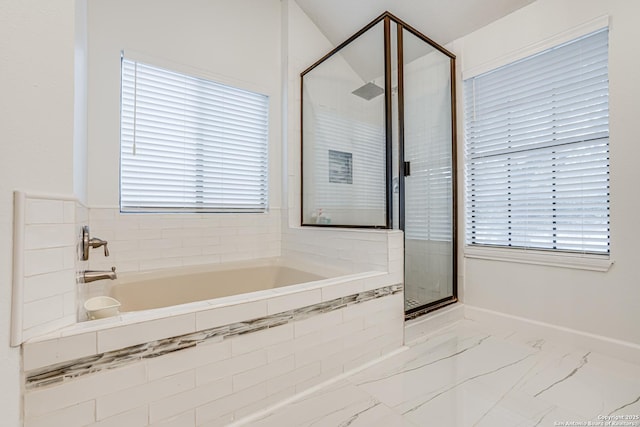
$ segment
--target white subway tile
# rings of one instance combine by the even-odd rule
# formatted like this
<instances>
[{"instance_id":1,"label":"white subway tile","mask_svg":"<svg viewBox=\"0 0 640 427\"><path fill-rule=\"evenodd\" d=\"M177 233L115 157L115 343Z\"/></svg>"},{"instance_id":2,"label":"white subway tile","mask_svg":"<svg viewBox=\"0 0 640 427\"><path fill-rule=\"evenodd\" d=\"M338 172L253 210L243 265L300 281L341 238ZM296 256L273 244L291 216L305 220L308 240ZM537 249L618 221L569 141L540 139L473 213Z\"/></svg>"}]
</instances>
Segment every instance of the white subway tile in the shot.
<instances>
[{"instance_id":1,"label":"white subway tile","mask_svg":"<svg viewBox=\"0 0 640 427\"><path fill-rule=\"evenodd\" d=\"M192 408L201 406L232 393L232 385L231 376L217 381L200 386L194 389L171 396L154 402L150 404L150 422L154 423L164 419L169 418L187 411Z\"/></svg>"},{"instance_id":2,"label":"white subway tile","mask_svg":"<svg viewBox=\"0 0 640 427\"><path fill-rule=\"evenodd\" d=\"M75 290L70 292L63 294L63 317L71 317L75 320L77 313L77 307L76 303L77 293Z\"/></svg>"},{"instance_id":3,"label":"white subway tile","mask_svg":"<svg viewBox=\"0 0 640 427\"><path fill-rule=\"evenodd\" d=\"M294 334L296 338L309 333L312 332L328 328L333 330L335 326L343 322L342 310L334 310L329 312L315 315L303 320L295 321L294 324Z\"/></svg>"},{"instance_id":4,"label":"white subway tile","mask_svg":"<svg viewBox=\"0 0 640 427\"><path fill-rule=\"evenodd\" d=\"M233 376L233 388L234 392L262 383L272 378L280 376L293 370L295 366L294 355L277 360L266 365L239 373Z\"/></svg>"},{"instance_id":5,"label":"white subway tile","mask_svg":"<svg viewBox=\"0 0 640 427\"><path fill-rule=\"evenodd\" d=\"M264 300L257 301L239 304L231 306L215 308L196 313L196 329L201 330L256 318L267 316L267 302Z\"/></svg>"},{"instance_id":6,"label":"white subway tile","mask_svg":"<svg viewBox=\"0 0 640 427\"><path fill-rule=\"evenodd\" d=\"M53 321L62 318L64 315L64 297L61 295L25 303L23 307L23 329L27 329Z\"/></svg>"},{"instance_id":7,"label":"white subway tile","mask_svg":"<svg viewBox=\"0 0 640 427\"><path fill-rule=\"evenodd\" d=\"M268 345L272 345L290 340L294 338L293 324L286 324L275 327L248 334L236 336L232 338L232 354L235 355L241 354L257 350L265 347Z\"/></svg>"},{"instance_id":8,"label":"white subway tile","mask_svg":"<svg viewBox=\"0 0 640 427\"><path fill-rule=\"evenodd\" d=\"M219 264L221 261L220 255L213 253L209 253L207 247L203 247L202 250L203 255L192 256L188 257L182 259L183 266L202 265Z\"/></svg>"},{"instance_id":9,"label":"white subway tile","mask_svg":"<svg viewBox=\"0 0 640 427\"><path fill-rule=\"evenodd\" d=\"M213 227L211 228L207 228L201 231L203 236L208 237L215 236L219 238L222 244L222 236L238 235L238 229L235 227Z\"/></svg>"},{"instance_id":10,"label":"white subway tile","mask_svg":"<svg viewBox=\"0 0 640 427\"><path fill-rule=\"evenodd\" d=\"M307 365L315 362L320 361L329 356L337 353L343 350L344 346L342 337L334 340L322 343L322 344L300 350L295 353L295 362L298 367Z\"/></svg>"},{"instance_id":11,"label":"white subway tile","mask_svg":"<svg viewBox=\"0 0 640 427\"><path fill-rule=\"evenodd\" d=\"M107 418L91 425L91 427L143 427L148 425L148 406L145 405L126 412Z\"/></svg>"},{"instance_id":12,"label":"white subway tile","mask_svg":"<svg viewBox=\"0 0 640 427\"><path fill-rule=\"evenodd\" d=\"M220 240L219 236L215 236L207 237L209 236L198 235L200 236L189 238L182 238L181 240L182 246L189 247L198 247L217 246L220 244Z\"/></svg>"},{"instance_id":13,"label":"white subway tile","mask_svg":"<svg viewBox=\"0 0 640 427\"><path fill-rule=\"evenodd\" d=\"M85 426L94 422L95 401L88 401L80 403L58 410L46 414L40 417L35 418L25 417L24 427L78 427Z\"/></svg>"},{"instance_id":14,"label":"white subway tile","mask_svg":"<svg viewBox=\"0 0 640 427\"><path fill-rule=\"evenodd\" d=\"M182 247L182 239L178 238L163 238L161 239L157 239L139 240L139 246L140 250L157 249L167 249L178 248Z\"/></svg>"},{"instance_id":15,"label":"white subway tile","mask_svg":"<svg viewBox=\"0 0 640 427\"><path fill-rule=\"evenodd\" d=\"M195 388L195 372L193 369L176 375L169 376L140 385L97 398L96 417L100 420L143 406L146 408L147 404L191 389Z\"/></svg>"},{"instance_id":16,"label":"white subway tile","mask_svg":"<svg viewBox=\"0 0 640 427\"><path fill-rule=\"evenodd\" d=\"M41 389L26 391L24 398L24 409L26 417L38 416L73 405L79 402L92 401L97 397L142 384L146 381L146 371L144 363L135 363L135 364L94 374L90 374Z\"/></svg>"},{"instance_id":17,"label":"white subway tile","mask_svg":"<svg viewBox=\"0 0 640 427\"><path fill-rule=\"evenodd\" d=\"M96 333L85 333L39 342L28 342L23 345L23 367L25 372L46 366L71 360L96 354Z\"/></svg>"},{"instance_id":18,"label":"white subway tile","mask_svg":"<svg viewBox=\"0 0 640 427\"><path fill-rule=\"evenodd\" d=\"M67 292L75 291L76 283L76 275L73 269L69 269L27 277L24 280L24 292L23 297L25 302L28 302L57 295L63 294Z\"/></svg>"},{"instance_id":19,"label":"white subway tile","mask_svg":"<svg viewBox=\"0 0 640 427\"><path fill-rule=\"evenodd\" d=\"M379 311L396 306L392 303L398 300L390 300L391 296L379 298L376 299L351 305L346 307L343 315L345 321L360 317L364 317L374 315Z\"/></svg>"},{"instance_id":20,"label":"white subway tile","mask_svg":"<svg viewBox=\"0 0 640 427\"><path fill-rule=\"evenodd\" d=\"M322 366L320 360L307 365L296 368L282 375L272 378L267 381L267 395L273 395L288 389L292 388L309 380L320 375L322 371Z\"/></svg>"},{"instance_id":21,"label":"white subway tile","mask_svg":"<svg viewBox=\"0 0 640 427\"><path fill-rule=\"evenodd\" d=\"M115 234L115 240L134 240L153 239L157 239L162 238L162 230L158 229L123 229L117 228Z\"/></svg>"},{"instance_id":22,"label":"white subway tile","mask_svg":"<svg viewBox=\"0 0 640 427\"><path fill-rule=\"evenodd\" d=\"M89 211L91 220L97 220L114 219L117 214L117 209L109 208L91 208Z\"/></svg>"},{"instance_id":23,"label":"white subway tile","mask_svg":"<svg viewBox=\"0 0 640 427\"><path fill-rule=\"evenodd\" d=\"M150 424L150 427L195 427L195 409L192 409L176 416L154 423ZM229 422L233 420L231 419Z\"/></svg>"},{"instance_id":24,"label":"white subway tile","mask_svg":"<svg viewBox=\"0 0 640 427\"><path fill-rule=\"evenodd\" d=\"M248 371L257 367L267 365L267 356L265 351L261 349L260 350L238 355L231 358L204 365L196 369L196 380L198 385L209 383L242 372Z\"/></svg>"},{"instance_id":25,"label":"white subway tile","mask_svg":"<svg viewBox=\"0 0 640 427\"><path fill-rule=\"evenodd\" d=\"M232 413L238 409L263 399L267 397L266 386L264 383L259 385L244 389L202 406L196 408L196 425L201 425L205 423L214 421L219 419L227 414Z\"/></svg>"},{"instance_id":26,"label":"white subway tile","mask_svg":"<svg viewBox=\"0 0 640 427\"><path fill-rule=\"evenodd\" d=\"M25 215L25 224L61 224L65 222L64 211L64 201L58 200L36 199L32 199L27 196L26 200Z\"/></svg>"},{"instance_id":27,"label":"white subway tile","mask_svg":"<svg viewBox=\"0 0 640 427\"><path fill-rule=\"evenodd\" d=\"M141 271L145 271L161 269L182 267L183 265L181 257L169 258L158 257L150 260L139 260L139 267Z\"/></svg>"},{"instance_id":28,"label":"white subway tile","mask_svg":"<svg viewBox=\"0 0 640 427\"><path fill-rule=\"evenodd\" d=\"M62 247L75 245L75 224L35 224L25 226L25 249L40 249Z\"/></svg>"},{"instance_id":29,"label":"white subway tile","mask_svg":"<svg viewBox=\"0 0 640 427\"><path fill-rule=\"evenodd\" d=\"M64 269L75 269L76 261L78 257L75 246L68 246L63 248L63 265Z\"/></svg>"},{"instance_id":30,"label":"white subway tile","mask_svg":"<svg viewBox=\"0 0 640 427\"><path fill-rule=\"evenodd\" d=\"M319 384L329 380L343 373L343 369L341 368L335 368L331 370L325 370L324 368L321 374L301 383L296 386L296 392L299 393Z\"/></svg>"},{"instance_id":31,"label":"white subway tile","mask_svg":"<svg viewBox=\"0 0 640 427\"><path fill-rule=\"evenodd\" d=\"M184 371L220 361L231 357L231 343L227 340L221 342L209 344L199 345L193 348L167 354L160 357L152 358L147 361L148 373L149 380L153 380Z\"/></svg>"},{"instance_id":32,"label":"white subway tile","mask_svg":"<svg viewBox=\"0 0 640 427\"><path fill-rule=\"evenodd\" d=\"M313 289L315 290L310 290L282 296L271 298L267 300L268 306L268 314L275 314L297 308L313 305L321 302L322 298L321 289Z\"/></svg>"},{"instance_id":33,"label":"white subway tile","mask_svg":"<svg viewBox=\"0 0 640 427\"><path fill-rule=\"evenodd\" d=\"M185 247L179 246L181 247L176 247L168 248L163 250L163 257L169 258L176 257L185 257L198 256L202 254L202 251L200 247Z\"/></svg>"},{"instance_id":34,"label":"white subway tile","mask_svg":"<svg viewBox=\"0 0 640 427\"><path fill-rule=\"evenodd\" d=\"M324 287L321 289L322 293L322 302L328 301L350 295L356 294L362 292L364 288L364 284L363 280L355 280L347 282L341 283Z\"/></svg>"},{"instance_id":35,"label":"white subway tile","mask_svg":"<svg viewBox=\"0 0 640 427\"><path fill-rule=\"evenodd\" d=\"M225 427L233 423L236 418L234 414L231 413L203 423L198 425L198 427ZM181 426L175 426L178 427L183 427ZM195 424L195 419L194 422Z\"/></svg>"},{"instance_id":36,"label":"white subway tile","mask_svg":"<svg viewBox=\"0 0 640 427\"><path fill-rule=\"evenodd\" d=\"M119 349L143 343L190 333L195 331L195 313L176 316L138 323L110 329L103 330L98 332L98 352L105 352Z\"/></svg>"},{"instance_id":37,"label":"white subway tile","mask_svg":"<svg viewBox=\"0 0 640 427\"><path fill-rule=\"evenodd\" d=\"M183 228L183 221L178 218L169 218L163 215L158 216L151 216L153 217L145 216L140 218L139 223L139 229L153 229L157 230L170 229L179 229Z\"/></svg>"},{"instance_id":38,"label":"white subway tile","mask_svg":"<svg viewBox=\"0 0 640 427\"><path fill-rule=\"evenodd\" d=\"M83 206L79 203L75 203L75 221L77 225L85 225L89 223L89 209Z\"/></svg>"},{"instance_id":39,"label":"white subway tile","mask_svg":"<svg viewBox=\"0 0 640 427\"><path fill-rule=\"evenodd\" d=\"M200 237L202 234L199 228L166 228L161 230L161 238L166 239L183 239L189 237Z\"/></svg>"},{"instance_id":40,"label":"white subway tile","mask_svg":"<svg viewBox=\"0 0 640 427\"><path fill-rule=\"evenodd\" d=\"M63 214L63 219L64 223L70 224L74 224L75 226L76 218L76 208L77 202L73 201L65 201L64 203Z\"/></svg>"},{"instance_id":41,"label":"white subway tile","mask_svg":"<svg viewBox=\"0 0 640 427\"><path fill-rule=\"evenodd\" d=\"M49 249L26 250L24 253L24 272L25 276L29 276L59 271L65 269L65 255L64 255L66 248L51 248Z\"/></svg>"},{"instance_id":42,"label":"white subway tile","mask_svg":"<svg viewBox=\"0 0 640 427\"><path fill-rule=\"evenodd\" d=\"M345 373L346 372L355 369L380 357L380 348L376 347L368 351L364 351L364 349L357 349L359 354L350 357L345 361L343 369Z\"/></svg>"}]
</instances>

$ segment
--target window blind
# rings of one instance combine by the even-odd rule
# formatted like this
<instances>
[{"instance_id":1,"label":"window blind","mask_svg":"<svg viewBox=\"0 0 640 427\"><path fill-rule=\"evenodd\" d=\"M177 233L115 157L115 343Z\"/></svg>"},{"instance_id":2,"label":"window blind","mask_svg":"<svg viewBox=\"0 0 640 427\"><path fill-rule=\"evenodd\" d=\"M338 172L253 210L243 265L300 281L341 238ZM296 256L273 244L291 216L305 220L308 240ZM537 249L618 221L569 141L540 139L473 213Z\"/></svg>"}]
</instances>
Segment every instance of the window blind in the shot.
<instances>
[{"instance_id":1,"label":"window blind","mask_svg":"<svg viewBox=\"0 0 640 427\"><path fill-rule=\"evenodd\" d=\"M609 253L609 123L608 100L608 29L604 29L465 81L466 185L466 244L484 245L603 254Z\"/></svg>"},{"instance_id":2,"label":"window blind","mask_svg":"<svg viewBox=\"0 0 640 427\"><path fill-rule=\"evenodd\" d=\"M264 212L267 208L267 178L268 100L267 96L134 61L122 58L120 199L122 211L170 212Z\"/></svg>"}]
</instances>

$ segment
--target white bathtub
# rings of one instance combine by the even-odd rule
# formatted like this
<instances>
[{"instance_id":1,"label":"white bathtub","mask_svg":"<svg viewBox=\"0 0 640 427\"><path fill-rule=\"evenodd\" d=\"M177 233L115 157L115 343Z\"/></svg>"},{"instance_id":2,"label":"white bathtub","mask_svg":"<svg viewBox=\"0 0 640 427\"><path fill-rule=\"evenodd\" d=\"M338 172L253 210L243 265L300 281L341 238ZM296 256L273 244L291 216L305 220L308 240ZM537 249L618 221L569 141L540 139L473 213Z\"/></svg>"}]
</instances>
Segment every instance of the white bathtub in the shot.
<instances>
[{"instance_id":1,"label":"white bathtub","mask_svg":"<svg viewBox=\"0 0 640 427\"><path fill-rule=\"evenodd\" d=\"M32 419L53 419L68 408L81 408L92 421L108 421L115 425L124 425L120 417L133 414L153 424L166 420L175 420L175 425L188 426L211 422L223 425L336 377L341 374L399 349L403 341L404 319L402 287L398 275L382 271L347 273L277 258L251 262L184 268L179 270L123 274L110 284L110 293L123 303L123 312L113 317L78 323L24 345L25 411Z\"/></svg>"},{"instance_id":2,"label":"white bathtub","mask_svg":"<svg viewBox=\"0 0 640 427\"><path fill-rule=\"evenodd\" d=\"M289 286L294 286L338 276L338 272L319 274L318 268L307 265L294 268L291 263L276 258L240 263L232 263L218 266L192 267L162 272L125 274L110 287L109 295L122 303L121 311L126 312L153 309L254 293Z\"/></svg>"}]
</instances>

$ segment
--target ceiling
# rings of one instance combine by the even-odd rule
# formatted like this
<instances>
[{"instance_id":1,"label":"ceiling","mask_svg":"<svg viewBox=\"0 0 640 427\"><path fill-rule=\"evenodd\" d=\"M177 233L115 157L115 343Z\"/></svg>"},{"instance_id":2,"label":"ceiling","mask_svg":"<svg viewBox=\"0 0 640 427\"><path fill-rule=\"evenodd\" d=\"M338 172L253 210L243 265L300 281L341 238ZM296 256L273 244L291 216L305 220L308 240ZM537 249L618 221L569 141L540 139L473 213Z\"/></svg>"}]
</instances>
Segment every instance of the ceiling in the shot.
<instances>
[{"instance_id":1,"label":"ceiling","mask_svg":"<svg viewBox=\"0 0 640 427\"><path fill-rule=\"evenodd\" d=\"M439 44L444 45L531 3L536 0L294 0L324 34L333 45L338 45L385 11L390 12Z\"/></svg>"}]
</instances>

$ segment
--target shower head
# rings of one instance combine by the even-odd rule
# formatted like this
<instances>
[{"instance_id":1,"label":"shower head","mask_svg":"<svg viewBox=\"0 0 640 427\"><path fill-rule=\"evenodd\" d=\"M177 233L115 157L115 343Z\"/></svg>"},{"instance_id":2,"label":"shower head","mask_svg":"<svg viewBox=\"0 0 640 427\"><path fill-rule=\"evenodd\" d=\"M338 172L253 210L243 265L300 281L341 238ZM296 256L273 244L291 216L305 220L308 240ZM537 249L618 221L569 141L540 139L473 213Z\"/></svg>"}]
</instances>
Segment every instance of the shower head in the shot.
<instances>
[{"instance_id":1,"label":"shower head","mask_svg":"<svg viewBox=\"0 0 640 427\"><path fill-rule=\"evenodd\" d=\"M384 93L384 89L378 86L374 82L369 82L357 89L351 93L368 101Z\"/></svg>"}]
</instances>

